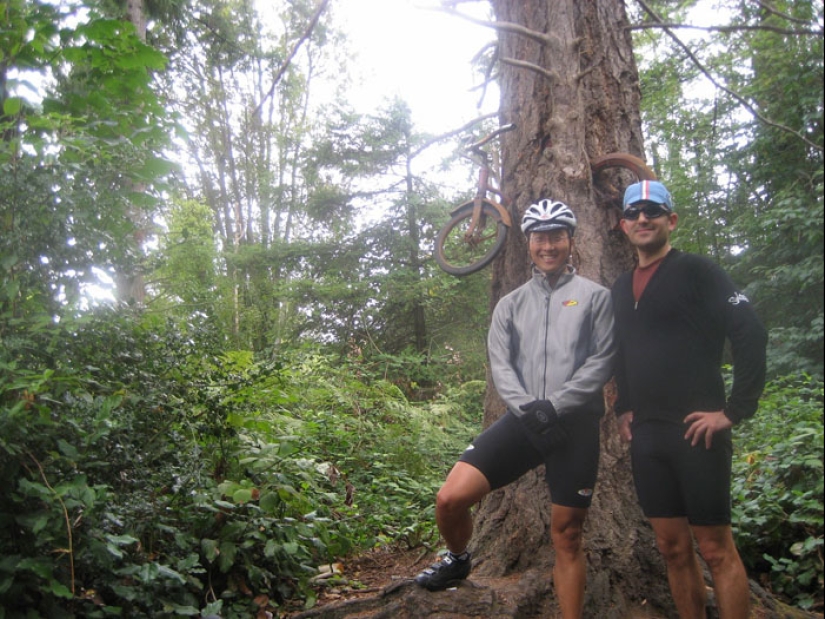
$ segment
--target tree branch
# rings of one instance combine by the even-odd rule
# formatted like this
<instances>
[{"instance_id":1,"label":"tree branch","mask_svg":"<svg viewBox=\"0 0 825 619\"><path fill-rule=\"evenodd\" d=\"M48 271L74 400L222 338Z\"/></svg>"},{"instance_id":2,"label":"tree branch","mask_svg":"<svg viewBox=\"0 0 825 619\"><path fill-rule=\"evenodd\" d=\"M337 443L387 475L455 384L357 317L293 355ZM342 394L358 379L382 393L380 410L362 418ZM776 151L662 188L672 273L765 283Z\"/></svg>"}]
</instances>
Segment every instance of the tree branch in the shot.
<instances>
[{"instance_id":1,"label":"tree branch","mask_svg":"<svg viewBox=\"0 0 825 619\"><path fill-rule=\"evenodd\" d=\"M550 79L554 77L553 73L535 64L528 62L506 57L502 57L500 60L501 63L523 68L540 73L542 75Z\"/></svg>"},{"instance_id":2,"label":"tree branch","mask_svg":"<svg viewBox=\"0 0 825 619\"><path fill-rule=\"evenodd\" d=\"M303 34L295 43L292 49L276 72L273 82L268 92L257 105L253 111L253 116L257 115L266 101L273 96L277 85L300 48L303 44L311 35L321 16L331 0L320 0L318 5Z\"/></svg>"},{"instance_id":3,"label":"tree branch","mask_svg":"<svg viewBox=\"0 0 825 619\"><path fill-rule=\"evenodd\" d=\"M688 57L707 79L717 88L725 92L744 107L757 119L767 125L789 133L799 138L806 144L818 151L823 151L823 147L813 142L797 131L792 128L764 117L751 103L742 96L717 81L694 53L683 43L648 5L644 0L636 0L646 13L651 17Z\"/></svg>"},{"instance_id":4,"label":"tree branch","mask_svg":"<svg viewBox=\"0 0 825 619\"><path fill-rule=\"evenodd\" d=\"M455 4L460 4L460 0L445 0L440 7L433 7L433 9L465 20L475 24L492 29L498 32L504 32L522 36L537 42L542 45L546 45L552 42L551 35L539 32L511 22L488 21L472 17L454 9ZM497 61L536 72L549 79L553 79L553 73L535 64L511 58L499 57Z\"/></svg>"},{"instance_id":5,"label":"tree branch","mask_svg":"<svg viewBox=\"0 0 825 619\"><path fill-rule=\"evenodd\" d=\"M547 43L551 40L549 36L541 32L529 29L516 23L482 20L465 14L454 9L452 5L457 4L454 2L450 2L442 4L442 7L431 7L431 9L449 14L460 18L475 24L498 31L507 32L524 36L540 43Z\"/></svg>"},{"instance_id":6,"label":"tree branch","mask_svg":"<svg viewBox=\"0 0 825 619\"><path fill-rule=\"evenodd\" d=\"M803 19L797 18L781 12L777 9L762 0L755 0L756 3L770 13L788 21L796 23L808 25L809 21Z\"/></svg>"},{"instance_id":7,"label":"tree branch","mask_svg":"<svg viewBox=\"0 0 825 619\"><path fill-rule=\"evenodd\" d=\"M466 123L462 126L454 130L441 134L430 139L421 144L418 148L410 153L409 159L413 159L434 144L446 140L462 133L472 128L479 123L497 116L497 112L493 112L476 118Z\"/></svg>"},{"instance_id":8,"label":"tree branch","mask_svg":"<svg viewBox=\"0 0 825 619\"><path fill-rule=\"evenodd\" d=\"M768 31L783 35L794 36L820 36L822 31L806 30L797 30L781 28L768 25L761 25L757 26L749 25L727 26L699 26L686 24L659 22L657 23L647 23L637 24L629 26L628 30L662 29L661 28L698 30L708 32L719 32L726 33L744 31Z\"/></svg>"}]
</instances>

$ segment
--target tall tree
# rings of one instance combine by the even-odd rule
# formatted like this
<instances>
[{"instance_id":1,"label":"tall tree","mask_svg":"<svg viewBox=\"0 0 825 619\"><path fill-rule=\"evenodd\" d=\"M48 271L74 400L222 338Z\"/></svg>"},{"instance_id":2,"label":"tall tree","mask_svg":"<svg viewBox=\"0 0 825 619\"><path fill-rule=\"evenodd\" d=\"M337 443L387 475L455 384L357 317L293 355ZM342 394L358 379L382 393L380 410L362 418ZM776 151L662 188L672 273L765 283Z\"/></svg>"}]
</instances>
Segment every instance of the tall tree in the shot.
<instances>
[{"instance_id":1,"label":"tall tree","mask_svg":"<svg viewBox=\"0 0 825 619\"><path fill-rule=\"evenodd\" d=\"M501 122L517 124L517 130L504 136L503 185L515 222L532 202L548 196L571 204L580 222L577 230L575 264L582 275L608 286L633 262L630 250L616 231L611 190L595 185L589 161L608 152L621 151L643 156L643 142L639 106L640 92L624 4L619 0L583 3L572 0L531 0L523 2L493 1L499 36ZM595 615L611 608L626 612L645 601L650 607L672 613L664 573L650 533L635 502L626 448L618 443L610 411L604 418L599 482L585 533L588 558L588 590L585 613ZM557 609L549 575L554 553L549 540L550 506L541 469L485 499L476 515L475 555L480 559L476 573L502 579L515 569L522 584L522 604L535 604L548 616ZM494 264L491 304L527 280L530 269L524 238L514 233L508 237L505 253ZM505 407L493 388L488 389L484 423L489 424L503 413Z\"/></svg>"},{"instance_id":2,"label":"tall tree","mask_svg":"<svg viewBox=\"0 0 825 619\"><path fill-rule=\"evenodd\" d=\"M709 256L730 268L737 283L745 288L772 336L768 359L770 374L803 372L821 376L823 371L823 130L823 3L806 0L785 0L768 4L728 0L716 6L729 23L697 29L677 26L701 10L702 2L684 3L644 2L637 49L643 58L642 104L651 157L674 195L677 211L685 215L673 239L677 246ZM794 312L787 312L788 300L793 299Z\"/></svg>"},{"instance_id":3,"label":"tall tree","mask_svg":"<svg viewBox=\"0 0 825 619\"><path fill-rule=\"evenodd\" d=\"M758 28L744 31L736 45L749 72L740 78L741 87L763 116L774 120L772 124L750 119L742 129L753 137L748 143L737 148L731 166L739 179L734 199L748 207L741 209L734 225L739 237L749 240L736 265L737 274L746 282L762 317L770 326L771 343L770 368L773 374L804 371L822 377L825 334L825 315L823 311L823 218L825 199L824 157L825 125L823 121L824 71L822 26L823 20L823 2L790 0L754 7L743 3L741 22ZM793 311L788 313L788 299L793 299Z\"/></svg>"},{"instance_id":4,"label":"tall tree","mask_svg":"<svg viewBox=\"0 0 825 619\"><path fill-rule=\"evenodd\" d=\"M317 107L313 95L316 77L324 71L335 74L330 65L338 60L328 52L334 39L321 17L329 0L299 2L257 3L247 0L212 0L194 5L186 15L186 33L180 36L180 48L173 54L168 89L188 131L185 183L188 197L204 202L212 209L215 234L221 253L220 267L225 276L215 300L219 312L225 316L229 332L238 346L262 349L277 341L289 321L283 310L290 308L280 292L296 262L283 259L285 246L293 240L308 241L318 229L327 233L330 216L316 223L307 209L308 177L305 169L312 111Z\"/></svg>"}]
</instances>

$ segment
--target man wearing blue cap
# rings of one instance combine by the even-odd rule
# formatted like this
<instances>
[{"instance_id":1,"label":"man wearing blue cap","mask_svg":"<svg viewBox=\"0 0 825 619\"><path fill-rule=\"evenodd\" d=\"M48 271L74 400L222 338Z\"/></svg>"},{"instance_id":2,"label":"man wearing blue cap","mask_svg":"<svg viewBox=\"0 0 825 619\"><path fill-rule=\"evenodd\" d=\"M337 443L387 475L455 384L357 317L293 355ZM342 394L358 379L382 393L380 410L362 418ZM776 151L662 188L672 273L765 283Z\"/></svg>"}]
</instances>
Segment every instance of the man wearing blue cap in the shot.
<instances>
[{"instance_id":1,"label":"man wearing blue cap","mask_svg":"<svg viewBox=\"0 0 825 619\"><path fill-rule=\"evenodd\" d=\"M737 290L727 274L711 260L671 248L670 237L678 222L670 194L662 183L644 180L626 188L621 228L637 251L638 267L616 279L612 292L619 352L616 374L618 397L615 407L621 439L630 442L633 474L639 502L655 533L659 549L666 562L670 587L680 618L705 618L707 593L693 544L694 538L712 575L720 618L748 618L750 599L747 577L732 536L730 484L732 451L731 426L755 414L765 381L766 333L747 298ZM721 370L725 340L730 340L735 375L729 398L726 394Z\"/></svg>"}]
</instances>

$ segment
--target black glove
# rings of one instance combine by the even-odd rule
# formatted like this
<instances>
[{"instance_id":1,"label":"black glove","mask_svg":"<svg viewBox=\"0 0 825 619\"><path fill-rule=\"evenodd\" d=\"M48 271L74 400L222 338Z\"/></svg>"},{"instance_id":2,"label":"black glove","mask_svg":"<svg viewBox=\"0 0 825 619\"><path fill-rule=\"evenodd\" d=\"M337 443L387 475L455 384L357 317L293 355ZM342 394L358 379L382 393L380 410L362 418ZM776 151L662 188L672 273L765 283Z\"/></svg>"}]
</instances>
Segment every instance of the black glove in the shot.
<instances>
[{"instance_id":1,"label":"black glove","mask_svg":"<svg viewBox=\"0 0 825 619\"><path fill-rule=\"evenodd\" d=\"M561 422L558 414L553 404L548 400L536 400L519 407L525 414L519 417L531 434L538 435L543 443L550 447L557 446L570 440L567 430Z\"/></svg>"}]
</instances>

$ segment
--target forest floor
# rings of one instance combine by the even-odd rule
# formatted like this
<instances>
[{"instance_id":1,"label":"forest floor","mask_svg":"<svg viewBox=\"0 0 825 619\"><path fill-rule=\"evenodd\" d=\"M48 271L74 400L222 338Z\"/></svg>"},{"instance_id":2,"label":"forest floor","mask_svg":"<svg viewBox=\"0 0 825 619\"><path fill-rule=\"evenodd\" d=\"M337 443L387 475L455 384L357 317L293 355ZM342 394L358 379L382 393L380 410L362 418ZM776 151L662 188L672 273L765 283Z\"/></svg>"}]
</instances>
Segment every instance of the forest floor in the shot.
<instances>
[{"instance_id":1,"label":"forest floor","mask_svg":"<svg viewBox=\"0 0 825 619\"><path fill-rule=\"evenodd\" d=\"M376 594L386 587L399 581L412 579L433 561L435 553L423 547L411 548L381 548L341 562L341 575L320 581L315 589L318 596L314 609L336 602L365 597ZM296 608L293 615L306 609ZM292 614L286 614L287 619Z\"/></svg>"},{"instance_id":2,"label":"forest floor","mask_svg":"<svg viewBox=\"0 0 825 619\"><path fill-rule=\"evenodd\" d=\"M403 581L410 581L422 570L435 560L435 552L424 547L411 548L397 547L377 549L348 559L336 564L335 575L329 578L319 578L315 589L317 596L313 609L317 611L331 604L375 596L388 587ZM308 609L302 605L289 609L281 616L285 619L295 617ZM641 606L632 616L636 619L645 619L656 618L657 614L650 614ZM778 615L754 609L753 618L775 617ZM824 619L821 612L806 613L802 611L799 616L803 616ZM793 613L785 617L798 616Z\"/></svg>"}]
</instances>

